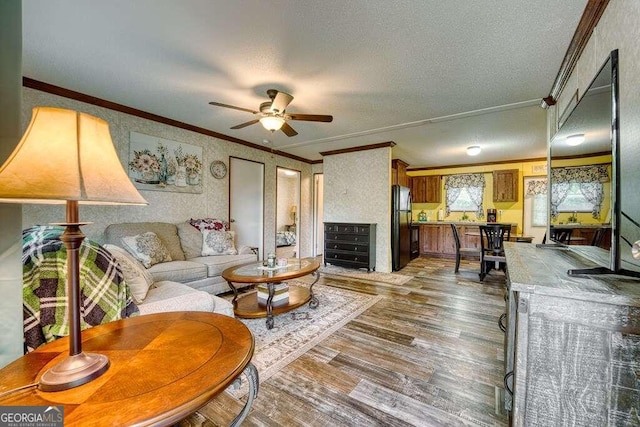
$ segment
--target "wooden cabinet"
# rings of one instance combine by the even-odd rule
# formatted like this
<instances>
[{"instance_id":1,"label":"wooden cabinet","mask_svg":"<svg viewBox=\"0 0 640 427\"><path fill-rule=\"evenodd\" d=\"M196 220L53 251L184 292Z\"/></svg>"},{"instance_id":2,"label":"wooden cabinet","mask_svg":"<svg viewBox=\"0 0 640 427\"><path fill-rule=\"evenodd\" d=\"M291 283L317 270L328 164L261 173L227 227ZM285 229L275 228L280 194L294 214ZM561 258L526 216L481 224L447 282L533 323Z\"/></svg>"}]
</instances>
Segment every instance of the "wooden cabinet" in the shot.
<instances>
[{"instance_id":1,"label":"wooden cabinet","mask_svg":"<svg viewBox=\"0 0 640 427\"><path fill-rule=\"evenodd\" d=\"M509 170L498 170L493 172L493 202L514 202L518 201L518 183L519 169L511 169Z\"/></svg>"},{"instance_id":2,"label":"wooden cabinet","mask_svg":"<svg viewBox=\"0 0 640 427\"><path fill-rule=\"evenodd\" d=\"M438 175L434 176L416 176L412 177L411 181L412 201L415 203L441 203L441 176Z\"/></svg>"},{"instance_id":3,"label":"wooden cabinet","mask_svg":"<svg viewBox=\"0 0 640 427\"><path fill-rule=\"evenodd\" d=\"M431 224L420 224L420 236L421 254L436 257L452 258L455 257L455 242L451 227L451 223L445 223L435 222ZM456 224L462 247L477 248L481 247L480 239L479 224L459 223ZM517 229L517 225L512 224L511 235L515 236Z\"/></svg>"},{"instance_id":4,"label":"wooden cabinet","mask_svg":"<svg viewBox=\"0 0 640 427\"><path fill-rule=\"evenodd\" d=\"M367 271L375 270L376 256L376 224L344 223L324 223L324 265L330 264L353 268L367 268Z\"/></svg>"},{"instance_id":5,"label":"wooden cabinet","mask_svg":"<svg viewBox=\"0 0 640 427\"><path fill-rule=\"evenodd\" d=\"M596 265L572 250L543 249L530 245L515 243L505 245L508 273L505 360L505 384L513 394L505 393L505 408L512 411L512 426L542 426L565 425L604 426L637 425L640 402L640 380L637 373L640 356L640 280L614 275L592 275L578 278L567 275L567 268L589 268ZM604 251L600 248L587 247L593 251Z\"/></svg>"},{"instance_id":6,"label":"wooden cabinet","mask_svg":"<svg viewBox=\"0 0 640 427\"><path fill-rule=\"evenodd\" d=\"M410 178L407 174L407 168L408 164L399 159L392 159L392 185L398 185L406 187L410 187Z\"/></svg>"}]
</instances>

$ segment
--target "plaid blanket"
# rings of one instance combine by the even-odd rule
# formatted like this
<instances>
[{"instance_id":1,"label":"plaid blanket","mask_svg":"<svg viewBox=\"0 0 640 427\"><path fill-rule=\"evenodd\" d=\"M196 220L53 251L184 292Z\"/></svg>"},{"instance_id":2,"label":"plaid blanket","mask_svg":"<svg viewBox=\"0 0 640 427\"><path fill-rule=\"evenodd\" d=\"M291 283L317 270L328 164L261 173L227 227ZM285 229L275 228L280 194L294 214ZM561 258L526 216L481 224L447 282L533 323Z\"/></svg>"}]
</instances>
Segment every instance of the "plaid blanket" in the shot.
<instances>
[{"instance_id":1,"label":"plaid blanket","mask_svg":"<svg viewBox=\"0 0 640 427\"><path fill-rule=\"evenodd\" d=\"M60 237L65 228L55 226L36 226L24 230L22 234L23 246L22 258L23 266L23 311L25 352L31 351L43 344L69 334L66 287L67 267L67 254ZM111 254L95 242L85 239L79 251L80 270L81 330L87 328L137 314L139 310L132 300L129 288L125 283L121 269Z\"/></svg>"}]
</instances>

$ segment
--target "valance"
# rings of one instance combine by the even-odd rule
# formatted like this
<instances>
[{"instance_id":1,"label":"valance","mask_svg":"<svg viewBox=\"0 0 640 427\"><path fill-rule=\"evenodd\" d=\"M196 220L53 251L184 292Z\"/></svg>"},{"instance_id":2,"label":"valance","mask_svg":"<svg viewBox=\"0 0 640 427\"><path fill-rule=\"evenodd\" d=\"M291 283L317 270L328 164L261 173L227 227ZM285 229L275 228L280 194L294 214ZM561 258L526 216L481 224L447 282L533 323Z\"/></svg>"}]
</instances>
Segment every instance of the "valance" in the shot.
<instances>
[{"instance_id":1,"label":"valance","mask_svg":"<svg viewBox=\"0 0 640 427\"><path fill-rule=\"evenodd\" d=\"M459 174L451 175L446 177L444 186L445 190L449 188L483 187L484 189L485 185L485 179L484 174L480 173L475 174Z\"/></svg>"},{"instance_id":2,"label":"valance","mask_svg":"<svg viewBox=\"0 0 640 427\"><path fill-rule=\"evenodd\" d=\"M573 167L552 168L551 173L552 183L602 183L610 181L608 170L608 165L604 164L585 166Z\"/></svg>"},{"instance_id":3,"label":"valance","mask_svg":"<svg viewBox=\"0 0 640 427\"><path fill-rule=\"evenodd\" d=\"M535 179L528 181L526 190L525 195L532 195L547 194L547 179L545 178L543 179Z\"/></svg>"}]
</instances>

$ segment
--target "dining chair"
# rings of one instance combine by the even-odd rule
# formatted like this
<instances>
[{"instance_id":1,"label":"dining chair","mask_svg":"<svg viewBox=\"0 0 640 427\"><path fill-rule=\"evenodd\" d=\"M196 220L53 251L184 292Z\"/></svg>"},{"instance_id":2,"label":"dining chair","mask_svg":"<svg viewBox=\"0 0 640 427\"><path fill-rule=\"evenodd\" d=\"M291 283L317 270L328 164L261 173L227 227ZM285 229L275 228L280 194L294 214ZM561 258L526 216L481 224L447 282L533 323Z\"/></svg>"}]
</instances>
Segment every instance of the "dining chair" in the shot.
<instances>
[{"instance_id":1,"label":"dining chair","mask_svg":"<svg viewBox=\"0 0 640 427\"><path fill-rule=\"evenodd\" d=\"M602 228L598 228L595 232L591 241L590 245L592 246L596 246L600 247L602 244L606 231L606 229Z\"/></svg>"},{"instance_id":2,"label":"dining chair","mask_svg":"<svg viewBox=\"0 0 640 427\"><path fill-rule=\"evenodd\" d=\"M550 226L550 231L551 239L549 239L555 243L569 245L570 243L571 237L573 229L569 228L557 228L553 226ZM541 242L545 245L547 236L546 232Z\"/></svg>"},{"instance_id":3,"label":"dining chair","mask_svg":"<svg viewBox=\"0 0 640 427\"><path fill-rule=\"evenodd\" d=\"M481 247L480 262L481 270L479 275L481 283L488 273L494 268L499 269L506 273L506 260L503 242L510 239L511 225L505 224L479 225L481 237Z\"/></svg>"},{"instance_id":4,"label":"dining chair","mask_svg":"<svg viewBox=\"0 0 640 427\"><path fill-rule=\"evenodd\" d=\"M458 273L460 264L461 257L470 257L479 258L481 252L480 248L470 247L461 247L460 239L458 231L456 225L452 223L451 226L453 233L455 244L456 256L455 273Z\"/></svg>"}]
</instances>

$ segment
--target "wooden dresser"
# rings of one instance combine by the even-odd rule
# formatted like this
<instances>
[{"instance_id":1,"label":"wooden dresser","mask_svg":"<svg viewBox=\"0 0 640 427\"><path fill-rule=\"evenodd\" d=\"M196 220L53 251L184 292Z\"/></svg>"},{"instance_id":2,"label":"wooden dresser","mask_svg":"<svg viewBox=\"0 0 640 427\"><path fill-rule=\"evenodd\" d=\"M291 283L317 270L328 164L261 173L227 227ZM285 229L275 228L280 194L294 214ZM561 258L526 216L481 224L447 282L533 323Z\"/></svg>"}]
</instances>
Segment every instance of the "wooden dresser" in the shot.
<instances>
[{"instance_id":1,"label":"wooden dresser","mask_svg":"<svg viewBox=\"0 0 640 427\"><path fill-rule=\"evenodd\" d=\"M512 426L586 425L591 426L640 425L640 280L617 275L568 276L567 269L595 267L594 263L570 249L537 248L533 245L505 243L509 279L507 299L505 361L506 372L505 384L514 394L505 393L505 407L512 412Z\"/></svg>"},{"instance_id":2,"label":"wooden dresser","mask_svg":"<svg viewBox=\"0 0 640 427\"><path fill-rule=\"evenodd\" d=\"M365 268L369 271L375 270L376 258L376 224L350 223L324 223L324 265L330 264L335 265L353 268Z\"/></svg>"}]
</instances>

